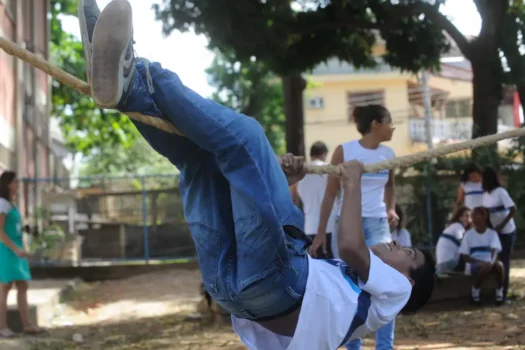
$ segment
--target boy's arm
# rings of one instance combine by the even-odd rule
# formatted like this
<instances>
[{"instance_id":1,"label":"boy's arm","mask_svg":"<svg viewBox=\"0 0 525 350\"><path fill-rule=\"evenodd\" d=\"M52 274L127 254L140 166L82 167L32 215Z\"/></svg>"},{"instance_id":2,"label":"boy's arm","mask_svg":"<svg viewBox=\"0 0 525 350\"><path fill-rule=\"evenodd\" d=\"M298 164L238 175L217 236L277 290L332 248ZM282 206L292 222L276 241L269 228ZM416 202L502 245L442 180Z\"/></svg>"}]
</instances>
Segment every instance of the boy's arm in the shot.
<instances>
[{"instance_id":1,"label":"boy's arm","mask_svg":"<svg viewBox=\"0 0 525 350\"><path fill-rule=\"evenodd\" d=\"M385 184L384 200L387 210L389 222L390 224L392 220L399 220L396 213L395 208L396 201L395 182L395 175L393 170L389 170L389 176L386 186Z\"/></svg>"},{"instance_id":2,"label":"boy's arm","mask_svg":"<svg viewBox=\"0 0 525 350\"><path fill-rule=\"evenodd\" d=\"M309 249L309 253L312 257L316 257L318 249L321 247L326 251L326 237L328 220L333 209L334 202L340 187L340 179L337 177L328 176L324 197L321 204L319 221L317 233L311 246ZM344 156L342 147L338 146L335 150L330 164L336 166L343 162Z\"/></svg>"},{"instance_id":3,"label":"boy's arm","mask_svg":"<svg viewBox=\"0 0 525 350\"><path fill-rule=\"evenodd\" d=\"M354 269L361 280L365 283L368 281L370 266L370 253L365 240L362 227L361 194L361 177L364 169L362 163L354 161L343 164L343 183L344 197L342 206L339 226L338 239L339 254L342 260Z\"/></svg>"},{"instance_id":4,"label":"boy's arm","mask_svg":"<svg viewBox=\"0 0 525 350\"><path fill-rule=\"evenodd\" d=\"M490 264L493 265L495 264L498 259L498 250L493 248L492 250L491 248L491 252L492 258Z\"/></svg>"},{"instance_id":5,"label":"boy's arm","mask_svg":"<svg viewBox=\"0 0 525 350\"><path fill-rule=\"evenodd\" d=\"M327 224L331 213L333 208L334 201L340 188L340 179L336 177L328 176L327 183L324 197L321 205L318 231L318 235L321 234L326 234ZM337 166L342 163L344 159L344 155L342 147L338 146L335 150L331 160L331 165Z\"/></svg>"},{"instance_id":6,"label":"boy's arm","mask_svg":"<svg viewBox=\"0 0 525 350\"><path fill-rule=\"evenodd\" d=\"M501 252L502 248L500 239L496 232L493 231L493 236L491 244L491 251L492 259L491 264L494 265L498 258L498 253Z\"/></svg>"},{"instance_id":7,"label":"boy's arm","mask_svg":"<svg viewBox=\"0 0 525 350\"><path fill-rule=\"evenodd\" d=\"M300 198L298 192L298 184L300 183L296 183L290 186L290 190L292 197L293 203L297 206L299 207L300 205Z\"/></svg>"},{"instance_id":8,"label":"boy's arm","mask_svg":"<svg viewBox=\"0 0 525 350\"><path fill-rule=\"evenodd\" d=\"M515 215L516 211L516 207L514 202L508 193L505 189L501 189L500 191L499 189L499 197L505 208L509 209L509 213L508 214L505 218L498 226L494 228L497 232L500 232Z\"/></svg>"},{"instance_id":9,"label":"boy's arm","mask_svg":"<svg viewBox=\"0 0 525 350\"><path fill-rule=\"evenodd\" d=\"M457 196L456 205L454 209L455 210L456 210L462 206L464 202L465 195L464 191L463 186L460 185Z\"/></svg>"}]
</instances>

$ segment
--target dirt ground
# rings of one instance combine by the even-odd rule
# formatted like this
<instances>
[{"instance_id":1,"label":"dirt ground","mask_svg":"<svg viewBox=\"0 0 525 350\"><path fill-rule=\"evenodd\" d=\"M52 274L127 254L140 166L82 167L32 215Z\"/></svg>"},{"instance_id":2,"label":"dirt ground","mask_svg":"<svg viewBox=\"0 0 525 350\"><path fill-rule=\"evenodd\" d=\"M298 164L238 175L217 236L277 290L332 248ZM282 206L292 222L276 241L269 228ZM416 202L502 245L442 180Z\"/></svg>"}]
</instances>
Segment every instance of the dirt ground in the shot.
<instances>
[{"instance_id":1,"label":"dirt ground","mask_svg":"<svg viewBox=\"0 0 525 350\"><path fill-rule=\"evenodd\" d=\"M55 316L50 322L50 334L42 338L20 339L9 342L0 340L0 349L19 350L46 350L89 349L112 350L138 349L213 350L218 349L238 350L245 349L232 331L228 321L208 317L197 319L191 317L200 299L198 294L199 278L198 271L176 271L155 273L122 280L81 286L71 294L66 303L57 308ZM525 349L525 261L516 261L512 271L513 299L511 304L498 308L488 305L484 308L474 309L461 302L433 305L417 315L398 317L396 327L396 349L427 349L431 350L452 349ZM373 349L373 339L366 339L366 349ZM73 341L74 337L82 337L82 342Z\"/></svg>"}]
</instances>

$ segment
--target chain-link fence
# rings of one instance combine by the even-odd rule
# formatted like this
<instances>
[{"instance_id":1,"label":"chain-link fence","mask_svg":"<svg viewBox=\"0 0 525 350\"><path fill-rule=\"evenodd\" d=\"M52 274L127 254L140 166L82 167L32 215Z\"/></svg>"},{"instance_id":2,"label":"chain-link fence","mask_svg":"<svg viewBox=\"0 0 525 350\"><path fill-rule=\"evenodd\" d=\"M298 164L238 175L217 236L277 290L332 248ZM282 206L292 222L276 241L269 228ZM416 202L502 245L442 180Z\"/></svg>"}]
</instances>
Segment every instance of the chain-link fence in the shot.
<instances>
[{"instance_id":1,"label":"chain-link fence","mask_svg":"<svg viewBox=\"0 0 525 350\"><path fill-rule=\"evenodd\" d=\"M24 191L26 198L29 237L33 263L76 263L97 261L136 260L192 259L195 255L194 245L184 218L178 183L178 175L157 175L153 176L100 177L68 179L25 179L24 184Z\"/></svg>"}]
</instances>

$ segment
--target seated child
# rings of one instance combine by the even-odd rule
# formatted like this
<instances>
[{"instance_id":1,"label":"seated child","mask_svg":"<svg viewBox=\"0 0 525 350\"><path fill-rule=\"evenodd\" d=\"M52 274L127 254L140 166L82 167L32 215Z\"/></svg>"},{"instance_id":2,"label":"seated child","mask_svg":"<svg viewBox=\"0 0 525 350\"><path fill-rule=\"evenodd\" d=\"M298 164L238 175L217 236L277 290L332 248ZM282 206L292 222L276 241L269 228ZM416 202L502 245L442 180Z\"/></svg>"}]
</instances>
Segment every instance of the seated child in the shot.
<instances>
[{"instance_id":1,"label":"seated child","mask_svg":"<svg viewBox=\"0 0 525 350\"><path fill-rule=\"evenodd\" d=\"M472 221L473 227L466 232L463 238L459 251L467 263L466 269L466 273L476 276L475 284L472 287L471 299L474 304L481 304L480 295L480 287L490 276L494 276L497 283L497 287L495 292L496 300L496 305L500 305L504 302L503 295L504 269L502 262L497 260L497 256L501 249L501 244L497 233L490 227L489 214L487 209L482 207L476 207L472 213Z\"/></svg>"},{"instance_id":2,"label":"seated child","mask_svg":"<svg viewBox=\"0 0 525 350\"><path fill-rule=\"evenodd\" d=\"M364 168L358 161L344 164L343 180L345 193L339 232L339 245L341 260L314 260L307 255L307 248L312 241L299 229L305 224L303 215L293 202L288 187L305 177L304 162L290 155L276 158L259 122L200 96L182 84L176 74L144 59L134 59L132 11L128 0L112 0L100 14L94 0L79 0L79 17L93 99L101 106L127 112L133 111L172 122L185 136L171 134L139 122L134 122L140 132L156 151L168 158L180 171L180 191L186 219L195 244L205 289L217 303L231 314L234 328L247 348L275 350L313 349L332 350L352 339L374 331L393 320L401 310L414 311L422 307L430 298L434 284L434 264L432 256L427 252L403 247L397 242L366 247L361 221L361 176Z\"/></svg>"},{"instance_id":3,"label":"seated child","mask_svg":"<svg viewBox=\"0 0 525 350\"><path fill-rule=\"evenodd\" d=\"M392 240L398 241L401 246L406 247L412 247L411 236L409 232L404 226L404 218L403 211L400 205L396 204L395 209L397 215L399 219L396 223L392 224L390 228L392 237Z\"/></svg>"},{"instance_id":4,"label":"seated child","mask_svg":"<svg viewBox=\"0 0 525 350\"><path fill-rule=\"evenodd\" d=\"M471 213L469 207L460 207L455 212L449 224L440 236L436 246L436 272L439 274L443 274L447 272L456 270L459 266L460 260L459 248L465 231L470 228L471 218Z\"/></svg>"}]
</instances>

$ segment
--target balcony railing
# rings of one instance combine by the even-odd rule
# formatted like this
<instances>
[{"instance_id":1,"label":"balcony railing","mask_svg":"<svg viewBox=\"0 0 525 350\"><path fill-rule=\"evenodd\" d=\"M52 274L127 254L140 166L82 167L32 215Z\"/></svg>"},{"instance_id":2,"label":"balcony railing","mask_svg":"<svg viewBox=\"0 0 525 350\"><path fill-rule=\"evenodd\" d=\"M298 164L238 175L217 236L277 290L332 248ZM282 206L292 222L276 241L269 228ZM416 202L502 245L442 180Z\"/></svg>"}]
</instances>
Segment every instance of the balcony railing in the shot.
<instances>
[{"instance_id":1,"label":"balcony railing","mask_svg":"<svg viewBox=\"0 0 525 350\"><path fill-rule=\"evenodd\" d=\"M470 139L472 134L472 121L442 120L435 119L431 121L431 131L433 142L458 142ZM425 127L425 123L423 119L415 119L410 119L409 126L411 140L417 142L426 142ZM500 124L498 126L498 133L514 129L514 127Z\"/></svg>"}]
</instances>

